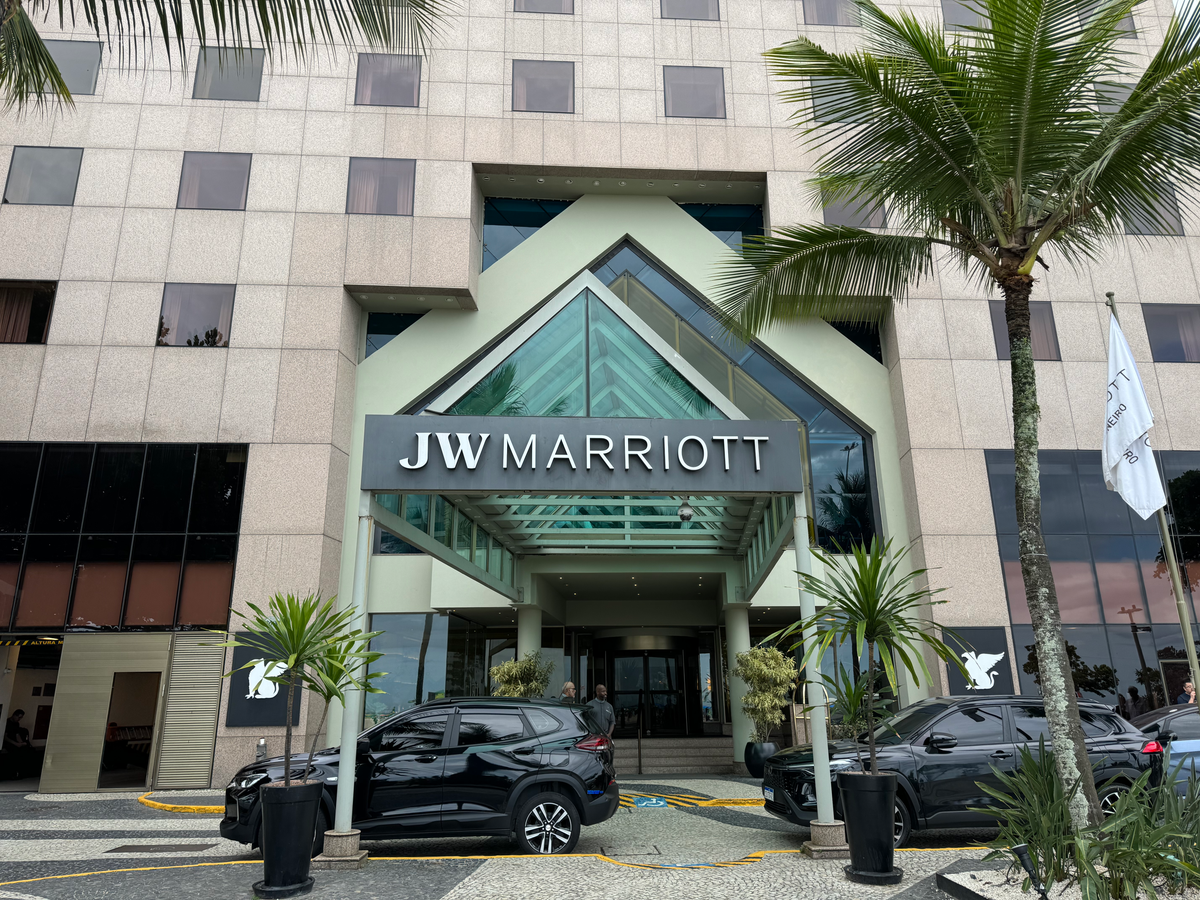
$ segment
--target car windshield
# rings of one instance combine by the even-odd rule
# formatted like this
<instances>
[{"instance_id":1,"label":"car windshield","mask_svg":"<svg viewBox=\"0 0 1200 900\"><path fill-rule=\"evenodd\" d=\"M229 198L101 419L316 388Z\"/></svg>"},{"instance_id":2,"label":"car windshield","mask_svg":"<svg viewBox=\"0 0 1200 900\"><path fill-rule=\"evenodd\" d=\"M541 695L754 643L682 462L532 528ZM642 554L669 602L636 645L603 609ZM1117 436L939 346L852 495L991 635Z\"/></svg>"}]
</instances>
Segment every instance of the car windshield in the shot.
<instances>
[{"instance_id":1,"label":"car windshield","mask_svg":"<svg viewBox=\"0 0 1200 900\"><path fill-rule=\"evenodd\" d=\"M923 729L928 723L948 709L951 703L947 701L924 701L907 708L878 726L875 731L875 741L877 745L888 745L906 742Z\"/></svg>"}]
</instances>

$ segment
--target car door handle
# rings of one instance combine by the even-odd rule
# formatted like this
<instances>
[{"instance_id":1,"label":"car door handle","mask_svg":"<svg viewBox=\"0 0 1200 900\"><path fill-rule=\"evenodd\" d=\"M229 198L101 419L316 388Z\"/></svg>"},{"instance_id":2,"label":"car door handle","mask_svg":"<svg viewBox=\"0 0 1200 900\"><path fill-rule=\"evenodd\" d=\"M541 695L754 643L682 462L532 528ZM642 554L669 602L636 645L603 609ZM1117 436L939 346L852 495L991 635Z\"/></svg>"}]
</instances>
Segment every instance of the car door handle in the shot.
<instances>
[{"instance_id":1,"label":"car door handle","mask_svg":"<svg viewBox=\"0 0 1200 900\"><path fill-rule=\"evenodd\" d=\"M998 759L1005 759L1010 758L1014 755L1012 752L1003 750L998 750L989 755L991 758Z\"/></svg>"},{"instance_id":2,"label":"car door handle","mask_svg":"<svg viewBox=\"0 0 1200 900\"><path fill-rule=\"evenodd\" d=\"M528 756L535 752L535 748L531 747L523 747L515 750L513 752L514 755Z\"/></svg>"},{"instance_id":3,"label":"car door handle","mask_svg":"<svg viewBox=\"0 0 1200 900\"><path fill-rule=\"evenodd\" d=\"M439 757L435 755L423 755L415 758L415 761L423 763L430 763L436 761Z\"/></svg>"}]
</instances>

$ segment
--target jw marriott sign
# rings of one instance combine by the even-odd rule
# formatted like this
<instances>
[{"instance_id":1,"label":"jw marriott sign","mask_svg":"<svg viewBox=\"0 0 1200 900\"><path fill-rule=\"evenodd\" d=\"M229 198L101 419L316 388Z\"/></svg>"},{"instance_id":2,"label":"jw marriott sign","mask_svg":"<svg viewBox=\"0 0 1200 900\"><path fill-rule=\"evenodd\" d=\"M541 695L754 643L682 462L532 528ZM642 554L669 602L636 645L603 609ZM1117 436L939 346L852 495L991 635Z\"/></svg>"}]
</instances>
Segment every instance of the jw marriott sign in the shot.
<instances>
[{"instance_id":1,"label":"jw marriott sign","mask_svg":"<svg viewBox=\"0 0 1200 900\"><path fill-rule=\"evenodd\" d=\"M361 489L412 493L512 491L567 494L588 493L670 493L707 494L800 492L803 484L799 438L796 421L696 420L375 415L366 417Z\"/></svg>"}]
</instances>

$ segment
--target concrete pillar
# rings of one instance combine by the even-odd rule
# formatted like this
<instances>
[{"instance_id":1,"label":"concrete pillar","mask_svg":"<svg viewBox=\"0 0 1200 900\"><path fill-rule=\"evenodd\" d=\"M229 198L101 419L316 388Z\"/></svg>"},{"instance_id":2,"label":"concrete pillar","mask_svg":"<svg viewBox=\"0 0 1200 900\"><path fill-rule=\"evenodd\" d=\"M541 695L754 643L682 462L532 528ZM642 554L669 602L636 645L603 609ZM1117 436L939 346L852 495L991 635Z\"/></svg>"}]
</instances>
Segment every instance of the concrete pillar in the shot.
<instances>
[{"instance_id":1,"label":"concrete pillar","mask_svg":"<svg viewBox=\"0 0 1200 900\"><path fill-rule=\"evenodd\" d=\"M528 653L540 651L541 645L542 611L540 607L533 605L517 607L517 653L518 659Z\"/></svg>"},{"instance_id":2,"label":"concrete pillar","mask_svg":"<svg viewBox=\"0 0 1200 900\"><path fill-rule=\"evenodd\" d=\"M733 738L733 760L737 771L744 773L744 753L746 744L752 740L753 725L742 709L741 700L749 689L745 682L731 675L729 687ZM736 654L751 650L748 611L748 607L727 607L725 611L725 621L728 670L731 674L737 664Z\"/></svg>"}]
</instances>

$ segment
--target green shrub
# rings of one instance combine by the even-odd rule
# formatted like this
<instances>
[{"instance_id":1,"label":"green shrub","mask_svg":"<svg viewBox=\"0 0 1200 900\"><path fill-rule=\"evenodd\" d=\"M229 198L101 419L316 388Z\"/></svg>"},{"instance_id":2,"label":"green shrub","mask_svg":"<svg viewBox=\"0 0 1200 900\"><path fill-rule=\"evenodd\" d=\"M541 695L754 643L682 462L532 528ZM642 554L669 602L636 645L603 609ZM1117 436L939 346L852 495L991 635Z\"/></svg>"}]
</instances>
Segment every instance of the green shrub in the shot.
<instances>
[{"instance_id":1,"label":"green shrub","mask_svg":"<svg viewBox=\"0 0 1200 900\"><path fill-rule=\"evenodd\" d=\"M532 651L518 659L508 660L490 669L490 675L496 686L493 692L493 696L531 698L544 697L554 668L554 662L544 659L539 651Z\"/></svg>"},{"instance_id":2,"label":"green shrub","mask_svg":"<svg viewBox=\"0 0 1200 900\"><path fill-rule=\"evenodd\" d=\"M797 681L797 667L794 659L774 647L758 646L748 651L736 654L736 665L731 674L745 682L751 688L742 699L742 709L754 725L753 742L765 742L773 727L783 722L784 718L782 707L789 702L789 695Z\"/></svg>"}]
</instances>

